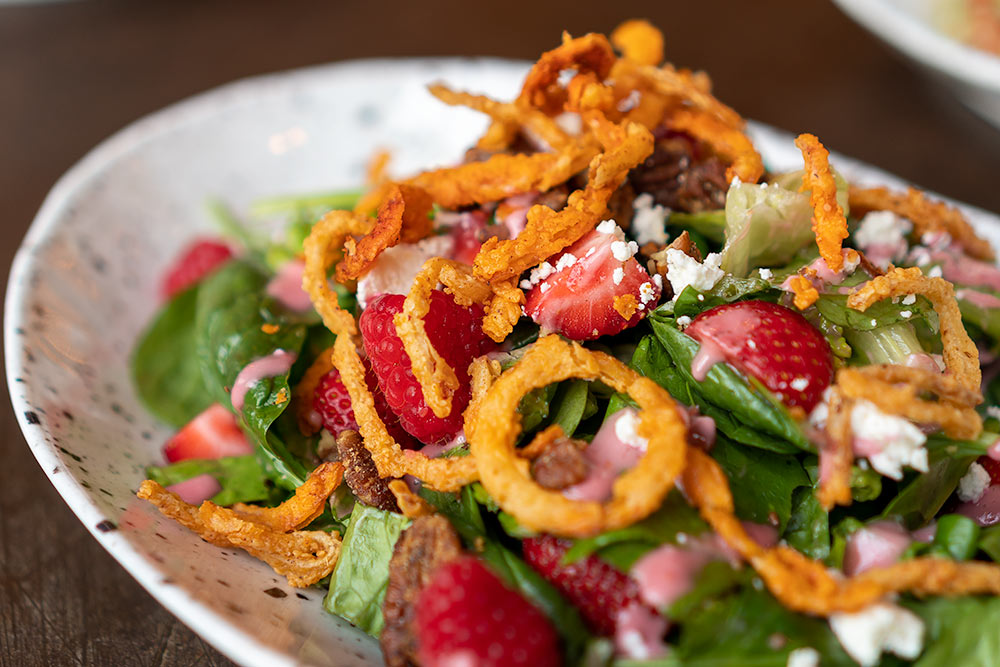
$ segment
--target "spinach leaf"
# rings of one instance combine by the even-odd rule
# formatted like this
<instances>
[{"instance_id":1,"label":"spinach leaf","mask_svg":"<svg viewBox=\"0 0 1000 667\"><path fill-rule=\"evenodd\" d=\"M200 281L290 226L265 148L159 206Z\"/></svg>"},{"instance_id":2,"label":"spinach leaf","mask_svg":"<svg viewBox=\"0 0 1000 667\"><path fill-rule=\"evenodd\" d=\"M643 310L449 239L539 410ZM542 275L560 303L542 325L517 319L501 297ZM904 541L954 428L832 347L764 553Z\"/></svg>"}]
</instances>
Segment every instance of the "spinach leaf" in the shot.
<instances>
[{"instance_id":1,"label":"spinach leaf","mask_svg":"<svg viewBox=\"0 0 1000 667\"><path fill-rule=\"evenodd\" d=\"M389 564L395 544L400 535L410 524L410 520L398 514L381 510L357 503L351 517L341 548L341 552L330 582L329 592L323 602L326 610L346 619L372 636L378 636L384 625L381 608L388 582Z\"/></svg>"},{"instance_id":2,"label":"spinach leaf","mask_svg":"<svg viewBox=\"0 0 1000 667\"><path fill-rule=\"evenodd\" d=\"M572 436L584 415L587 408L589 392L589 383L584 380L571 380L561 384L553 402L554 413L552 423L559 424L566 436Z\"/></svg>"},{"instance_id":3,"label":"spinach leaf","mask_svg":"<svg viewBox=\"0 0 1000 667\"><path fill-rule=\"evenodd\" d=\"M710 454L720 465L728 478L737 514L743 519L770 525L773 518L777 516L779 532L783 530L791 514L793 493L800 487L811 487L809 479L801 464L796 458L738 445L723 437L718 437Z\"/></svg>"},{"instance_id":4,"label":"spinach leaf","mask_svg":"<svg viewBox=\"0 0 1000 667\"><path fill-rule=\"evenodd\" d=\"M265 483L263 473L256 457L252 455L207 460L191 459L163 466L151 466L146 469L146 477L166 487L187 480L202 474L209 474L221 484L222 490L211 498L212 502L224 506L228 506L238 502L252 502L266 500L270 497L270 491Z\"/></svg>"},{"instance_id":5,"label":"spinach leaf","mask_svg":"<svg viewBox=\"0 0 1000 667\"><path fill-rule=\"evenodd\" d=\"M789 545L813 559L824 560L829 556L831 544L830 538L829 515L820 505L815 494L815 488L803 486L795 490L792 497L792 511L784 533L784 538Z\"/></svg>"},{"instance_id":6,"label":"spinach leaf","mask_svg":"<svg viewBox=\"0 0 1000 667\"><path fill-rule=\"evenodd\" d=\"M196 351L195 334L195 316L199 287L195 285L174 296L159 312L153 322L143 334L133 352L131 366L133 381L139 396L148 410L162 420L176 427L183 426L211 404L213 398L206 392Z\"/></svg>"},{"instance_id":7,"label":"spinach leaf","mask_svg":"<svg viewBox=\"0 0 1000 667\"><path fill-rule=\"evenodd\" d=\"M782 439L805 451L815 451L815 445L808 440L799 426L789 415L786 409L758 383L749 382L726 363L717 363L708 372L704 381L699 382L690 374L691 363L700 345L693 339L678 330L670 318L654 313L649 320L655 336L673 360L673 366L687 383L698 388L708 402L731 414L734 419L755 429Z\"/></svg>"},{"instance_id":8,"label":"spinach leaf","mask_svg":"<svg viewBox=\"0 0 1000 667\"><path fill-rule=\"evenodd\" d=\"M978 548L988 556L995 562L1000 562L1000 525L995 525L981 530Z\"/></svg>"},{"instance_id":9,"label":"spinach leaf","mask_svg":"<svg viewBox=\"0 0 1000 667\"><path fill-rule=\"evenodd\" d=\"M1000 634L995 629L1000 626L1000 598L959 597L955 598L935 598L920 602L904 602L904 604L923 619L926 625L926 649L922 656L914 663L916 667L951 667L958 665L965 667L992 667L1000 654Z\"/></svg>"},{"instance_id":10,"label":"spinach leaf","mask_svg":"<svg viewBox=\"0 0 1000 667\"><path fill-rule=\"evenodd\" d=\"M932 462L927 473L916 475L886 507L881 514L881 518L899 517L907 528L912 530L927 524L941 508L958 486L958 482L967 471L970 464L976 457L945 458Z\"/></svg>"},{"instance_id":11,"label":"spinach leaf","mask_svg":"<svg viewBox=\"0 0 1000 667\"><path fill-rule=\"evenodd\" d=\"M837 325L851 330L868 331L881 327L920 318L932 310L930 303L921 296L912 305L904 305L887 300L876 302L863 312L849 308L847 304L848 295L834 294L822 294L814 304L823 317Z\"/></svg>"},{"instance_id":12,"label":"spinach leaf","mask_svg":"<svg viewBox=\"0 0 1000 667\"><path fill-rule=\"evenodd\" d=\"M264 293L267 276L246 262L232 262L203 282L199 290L196 318L196 345L203 376L208 390L217 402L227 406L231 405L228 391L233 385L237 376L245 366L280 349L298 355L305 339L306 326ZM266 462L266 469L273 471L275 482L292 490L305 480L307 472L302 463L290 453L280 438L269 431L270 426L287 407L290 401L289 372L258 381L247 391L241 416L243 425L254 441Z\"/></svg>"}]
</instances>

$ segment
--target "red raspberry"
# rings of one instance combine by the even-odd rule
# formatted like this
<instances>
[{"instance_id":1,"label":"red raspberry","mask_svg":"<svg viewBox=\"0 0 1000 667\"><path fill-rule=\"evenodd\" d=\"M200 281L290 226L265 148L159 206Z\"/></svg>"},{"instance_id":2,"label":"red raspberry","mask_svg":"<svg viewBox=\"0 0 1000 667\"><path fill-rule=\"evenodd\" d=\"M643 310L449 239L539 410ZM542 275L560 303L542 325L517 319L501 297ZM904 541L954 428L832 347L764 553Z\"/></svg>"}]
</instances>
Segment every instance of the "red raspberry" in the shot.
<instances>
[{"instance_id":1,"label":"red raspberry","mask_svg":"<svg viewBox=\"0 0 1000 667\"><path fill-rule=\"evenodd\" d=\"M323 426L335 437L343 431L350 430L357 431L359 427L354 414L350 397L337 369L333 369L322 377L316 388L313 398L313 408L321 418ZM373 373L369 367L366 374L366 381L373 396L376 410L384 423L389 434L404 448L414 448L420 445L401 427L398 418L389 407Z\"/></svg>"},{"instance_id":2,"label":"red raspberry","mask_svg":"<svg viewBox=\"0 0 1000 667\"><path fill-rule=\"evenodd\" d=\"M231 248L226 244L216 240L208 239L202 239L189 244L174 262L164 275L160 290L163 299L167 300L177 293L198 282L233 256Z\"/></svg>"},{"instance_id":3,"label":"red raspberry","mask_svg":"<svg viewBox=\"0 0 1000 667\"><path fill-rule=\"evenodd\" d=\"M479 667L555 667L562 664L556 633L547 617L518 593L508 588L475 557L465 556L445 564L438 568L417 599L415 624L419 647L419 662L424 667L443 667L459 665L475 665Z\"/></svg>"},{"instance_id":4,"label":"red raspberry","mask_svg":"<svg viewBox=\"0 0 1000 667\"><path fill-rule=\"evenodd\" d=\"M482 331L483 308L477 305L466 307L459 306L446 293L436 290L432 292L429 311L423 321L431 343L455 372L461 384L453 397L451 413L445 418L438 418L425 403L420 385L413 375L410 361L396 332L393 317L402 310L405 296L393 294L383 294L370 301L359 321L365 350L389 406L399 417L403 428L420 441L429 444L441 444L453 439L463 428L462 414L471 398L467 368L472 360L493 348L494 344Z\"/></svg>"},{"instance_id":5,"label":"red raspberry","mask_svg":"<svg viewBox=\"0 0 1000 667\"><path fill-rule=\"evenodd\" d=\"M594 555L576 561L568 566L560 563L572 543L547 535L523 540L523 554L526 562L552 584L573 604L579 609L589 628L598 635L610 636L615 633L616 619L620 611L630 604L641 604L637 583L633 579Z\"/></svg>"},{"instance_id":6,"label":"red raspberry","mask_svg":"<svg viewBox=\"0 0 1000 667\"><path fill-rule=\"evenodd\" d=\"M982 456L976 461L989 473L991 480L991 485L1000 484L1000 462L988 456Z\"/></svg>"}]
</instances>

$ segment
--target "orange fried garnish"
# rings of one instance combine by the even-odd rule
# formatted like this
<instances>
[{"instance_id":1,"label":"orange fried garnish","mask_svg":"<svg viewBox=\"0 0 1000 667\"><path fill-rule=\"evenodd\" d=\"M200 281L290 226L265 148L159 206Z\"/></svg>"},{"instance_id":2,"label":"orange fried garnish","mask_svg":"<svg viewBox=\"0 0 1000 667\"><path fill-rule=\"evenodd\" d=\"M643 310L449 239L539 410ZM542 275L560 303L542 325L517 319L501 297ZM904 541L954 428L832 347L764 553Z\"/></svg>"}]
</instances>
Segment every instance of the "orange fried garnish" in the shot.
<instances>
[{"instance_id":1,"label":"orange fried garnish","mask_svg":"<svg viewBox=\"0 0 1000 667\"><path fill-rule=\"evenodd\" d=\"M382 251L401 242L413 243L429 235L434 227L429 215L433 202L430 195L422 189L408 184L395 184L389 189L388 196L378 209L377 217L371 230L355 242L351 236L345 239L345 257L336 267L337 278L341 283L355 280L368 271Z\"/></svg>"},{"instance_id":2,"label":"orange fried garnish","mask_svg":"<svg viewBox=\"0 0 1000 667\"><path fill-rule=\"evenodd\" d=\"M583 72L574 76L567 86L567 98L565 104L566 110L575 112L600 111L610 117L619 115L615 105L616 101L613 89L601 82L593 72Z\"/></svg>"},{"instance_id":3,"label":"orange fried garnish","mask_svg":"<svg viewBox=\"0 0 1000 667\"><path fill-rule=\"evenodd\" d=\"M664 40L661 31L646 20L638 19L632 19L622 23L610 34L610 42L621 52L623 57L641 65L654 66L663 62L664 56Z\"/></svg>"},{"instance_id":4,"label":"orange fried garnish","mask_svg":"<svg viewBox=\"0 0 1000 667\"><path fill-rule=\"evenodd\" d=\"M422 516L428 516L435 513L434 507L412 491L404 480L396 479L388 482L388 488L395 498L401 514L410 519L416 519Z\"/></svg>"},{"instance_id":5,"label":"orange fried garnish","mask_svg":"<svg viewBox=\"0 0 1000 667\"><path fill-rule=\"evenodd\" d=\"M804 310L813 304L819 297L818 291L811 281L805 276L801 275L796 275L789 278L788 285L795 295L794 300L794 305L800 310Z\"/></svg>"},{"instance_id":6,"label":"orange fried garnish","mask_svg":"<svg viewBox=\"0 0 1000 667\"><path fill-rule=\"evenodd\" d=\"M485 306L486 310L482 330L494 341L501 342L510 334L522 315L522 308L525 302L524 292L519 288L515 277L508 280L495 280L490 284L494 294Z\"/></svg>"},{"instance_id":7,"label":"orange fried garnish","mask_svg":"<svg viewBox=\"0 0 1000 667\"><path fill-rule=\"evenodd\" d=\"M529 460L533 460L537 458L559 440L566 437L562 427L556 423L549 426L535 434L529 444L517 450L516 454L521 458Z\"/></svg>"},{"instance_id":8,"label":"orange fried garnish","mask_svg":"<svg viewBox=\"0 0 1000 667\"><path fill-rule=\"evenodd\" d=\"M852 401L844 399L837 386L833 387L828 403L828 416L826 426L827 439L822 443L819 453L820 463L819 488L816 497L821 506L828 511L836 505L849 505L852 500L850 484L851 470L854 458L850 420Z\"/></svg>"},{"instance_id":9,"label":"orange fried garnish","mask_svg":"<svg viewBox=\"0 0 1000 667\"><path fill-rule=\"evenodd\" d=\"M313 399L317 388L322 378L333 369L332 356L333 347L330 347L317 356L294 389L292 397L295 406L297 422L300 432L306 435L312 435L316 433L322 428L322 424L316 419L316 413L313 407Z\"/></svg>"},{"instance_id":10,"label":"orange fried garnish","mask_svg":"<svg viewBox=\"0 0 1000 667\"><path fill-rule=\"evenodd\" d=\"M622 295L616 296L613 301L613 309L624 319L629 321L638 309L638 302L634 295L628 293Z\"/></svg>"},{"instance_id":11,"label":"orange fried garnish","mask_svg":"<svg viewBox=\"0 0 1000 667\"><path fill-rule=\"evenodd\" d=\"M207 541L217 546L242 549L271 566L276 573L286 576L290 585L297 587L310 586L327 576L333 571L340 553L341 540L336 532L295 530L291 532L276 529L249 516L245 516L205 500L199 507L187 503L155 482L146 479L140 486L137 496L150 502L163 514L191 530ZM326 497L319 504L325 505Z\"/></svg>"},{"instance_id":12,"label":"orange fried garnish","mask_svg":"<svg viewBox=\"0 0 1000 667\"><path fill-rule=\"evenodd\" d=\"M391 157L390 151L383 149L379 149L374 153L369 162L366 171L366 183L369 188L376 188L388 182L387 170Z\"/></svg>"},{"instance_id":13,"label":"orange fried garnish","mask_svg":"<svg viewBox=\"0 0 1000 667\"><path fill-rule=\"evenodd\" d=\"M945 232L971 256L981 260L993 260L995 255L990 243L977 235L970 224L959 210L940 201L934 201L920 190L910 187L905 194L891 191L884 187L864 188L852 186L849 191L849 203L853 215L861 216L870 211L881 210L891 211L911 221L914 233L919 237L928 232Z\"/></svg>"},{"instance_id":14,"label":"orange fried garnish","mask_svg":"<svg viewBox=\"0 0 1000 667\"><path fill-rule=\"evenodd\" d=\"M813 229L821 256L831 271L838 272L843 267L842 243L848 236L847 221L843 210L836 198L837 190L832 170L829 164L829 153L813 134L801 134L796 138L795 143L802 153L805 166L801 191L809 190L811 205L813 209Z\"/></svg>"},{"instance_id":15,"label":"orange fried garnish","mask_svg":"<svg viewBox=\"0 0 1000 667\"><path fill-rule=\"evenodd\" d=\"M526 226L516 238L502 241L494 237L485 242L475 259L476 276L491 282L515 279L523 272L570 245L596 226L607 210L607 203L613 193L623 182L629 170L643 161L653 151L653 138L650 132L642 126L627 121L620 125L610 123L597 114L588 115L588 123L606 150L591 162L586 187L571 194L565 208L557 212L544 205L535 205L528 211Z\"/></svg>"},{"instance_id":16,"label":"orange fried garnish","mask_svg":"<svg viewBox=\"0 0 1000 667\"><path fill-rule=\"evenodd\" d=\"M686 445L686 428L670 395L652 381L639 375L612 357L562 340L553 335L538 339L518 363L501 375L487 392L475 413L476 424L472 426L467 418L466 432L470 439L470 450L478 465L482 484L501 508L514 516L527 528L568 537L583 537L627 526L641 519L659 507L683 467ZM610 499L605 502L571 500L562 494L542 487L531 477L527 461L516 454L515 443L521 429L517 411L521 399L528 391L570 378L598 380L619 391L628 394L640 407L639 435L648 441L646 451L639 463L615 481Z\"/></svg>"},{"instance_id":17,"label":"orange fried garnish","mask_svg":"<svg viewBox=\"0 0 1000 667\"><path fill-rule=\"evenodd\" d=\"M372 221L365 216L348 211L336 210L328 213L315 224L303 244L304 265L302 289L309 295L314 307L321 317L325 326L335 334L346 334L352 336L357 335L357 326L353 316L339 306L336 294L330 288L327 276L328 270L341 255L344 243L352 236L365 234L371 229Z\"/></svg>"},{"instance_id":18,"label":"orange fried garnish","mask_svg":"<svg viewBox=\"0 0 1000 667\"><path fill-rule=\"evenodd\" d=\"M344 469L340 462L328 462L320 465L312 471L304 483L297 488L293 496L276 507L263 507L239 503L232 506L231 510L240 517L279 532L288 532L304 528L323 513L327 500L342 481Z\"/></svg>"},{"instance_id":19,"label":"orange fried garnish","mask_svg":"<svg viewBox=\"0 0 1000 667\"><path fill-rule=\"evenodd\" d=\"M414 475L432 489L448 492L456 491L478 478L476 460L472 457L430 458L416 451L402 449L388 433L375 408L374 400L365 380L365 369L352 339L346 336L338 336L334 346L334 363L351 398L352 407L364 442L381 477L400 478L407 474Z\"/></svg>"},{"instance_id":20,"label":"orange fried garnish","mask_svg":"<svg viewBox=\"0 0 1000 667\"><path fill-rule=\"evenodd\" d=\"M745 183L756 183L764 173L763 161L750 139L740 128L731 126L712 113L694 109L679 109L668 114L665 120L666 124L673 129L685 132L711 147L714 152L729 162L731 166L727 168L726 177L729 182L735 176Z\"/></svg>"},{"instance_id":21,"label":"orange fried garnish","mask_svg":"<svg viewBox=\"0 0 1000 667\"><path fill-rule=\"evenodd\" d=\"M562 107L562 100L556 100L559 104L553 104L553 98L549 93L551 86L557 84L560 74L566 70L595 73L598 80L604 80L608 75L616 59L610 43L603 34L591 33L578 38L572 38L564 32L563 42L559 47L544 53L532 67L524 81L517 103L529 105L549 113L557 113Z\"/></svg>"},{"instance_id":22,"label":"orange fried garnish","mask_svg":"<svg viewBox=\"0 0 1000 667\"><path fill-rule=\"evenodd\" d=\"M500 363L485 356L481 356L474 359L468 368L470 379L470 388L471 398L464 414L464 419L467 439L471 437L471 433L468 429L473 428L478 422L477 418L479 406L489 389L501 374L501 367Z\"/></svg>"}]
</instances>

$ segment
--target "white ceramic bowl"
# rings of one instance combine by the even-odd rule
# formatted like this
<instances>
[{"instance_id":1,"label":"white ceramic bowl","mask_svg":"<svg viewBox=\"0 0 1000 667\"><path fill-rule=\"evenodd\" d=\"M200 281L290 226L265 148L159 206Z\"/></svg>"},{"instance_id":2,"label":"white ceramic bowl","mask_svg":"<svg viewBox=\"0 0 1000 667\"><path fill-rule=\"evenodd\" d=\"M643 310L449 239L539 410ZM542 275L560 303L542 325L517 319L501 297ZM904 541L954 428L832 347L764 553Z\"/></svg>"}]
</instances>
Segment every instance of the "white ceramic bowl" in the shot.
<instances>
[{"instance_id":1,"label":"white ceramic bowl","mask_svg":"<svg viewBox=\"0 0 1000 667\"><path fill-rule=\"evenodd\" d=\"M10 394L26 440L50 480L94 537L156 598L185 623L234 661L248 665L366 665L380 662L377 644L354 627L322 611L320 589L293 590L265 565L240 552L213 547L133 497L147 464L161 462L160 446L171 431L144 412L129 383L128 359L134 340L157 308L156 287L161 271L186 240L210 228L202 207L207 197L221 197L239 209L260 196L354 187L362 181L364 164L376 147L390 148L400 174L456 160L485 126L476 113L443 106L425 92L424 84L440 78L457 86L508 98L517 92L525 65L491 60L419 60L415 61L365 61L321 67L238 82L175 105L131 125L97 147L59 181L48 196L15 259L5 304L5 346ZM753 124L754 136L772 170L796 169L802 162L788 135ZM899 185L897 179L839 156L833 163L853 179ZM967 208L972 220L997 244L1000 226L992 215Z\"/></svg>"},{"instance_id":2,"label":"white ceramic bowl","mask_svg":"<svg viewBox=\"0 0 1000 667\"><path fill-rule=\"evenodd\" d=\"M1000 58L957 41L939 29L934 22L934 0L833 0L843 11L864 27L898 51L921 65L953 90L964 104L993 125L1000 127Z\"/></svg>"}]
</instances>

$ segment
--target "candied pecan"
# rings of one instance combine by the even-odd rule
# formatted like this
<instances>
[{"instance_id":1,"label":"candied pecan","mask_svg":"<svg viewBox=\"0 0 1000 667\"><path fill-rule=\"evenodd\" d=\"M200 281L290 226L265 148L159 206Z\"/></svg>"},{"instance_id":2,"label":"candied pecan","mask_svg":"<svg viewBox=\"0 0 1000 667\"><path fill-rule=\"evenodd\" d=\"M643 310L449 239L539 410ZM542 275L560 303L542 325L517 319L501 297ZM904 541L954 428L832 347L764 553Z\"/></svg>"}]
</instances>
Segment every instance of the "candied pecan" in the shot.
<instances>
[{"instance_id":1,"label":"candied pecan","mask_svg":"<svg viewBox=\"0 0 1000 667\"><path fill-rule=\"evenodd\" d=\"M636 192L630 183L627 181L613 193L608 203L608 218L615 220L619 226L625 231L629 231L633 214L633 202L636 196Z\"/></svg>"},{"instance_id":2,"label":"candied pecan","mask_svg":"<svg viewBox=\"0 0 1000 667\"><path fill-rule=\"evenodd\" d=\"M589 471L589 466L582 451L587 443L580 441L561 437L556 439L538 456L531 462L531 473L536 482L542 487L553 490L561 490L581 482L585 479Z\"/></svg>"},{"instance_id":3,"label":"candied pecan","mask_svg":"<svg viewBox=\"0 0 1000 667\"><path fill-rule=\"evenodd\" d=\"M418 643L414 628L415 605L421 591L428 583L438 567L462 555L461 545L457 534L449 522L438 514L419 518L401 535L395 546L389 565L389 579L382 608L385 625L379 638L387 667L410 667L417 664Z\"/></svg>"},{"instance_id":4,"label":"candied pecan","mask_svg":"<svg viewBox=\"0 0 1000 667\"><path fill-rule=\"evenodd\" d=\"M336 442L340 460L344 467L344 480L359 501L367 505L387 511L398 512L399 510L394 496L387 486L390 480L379 477L376 467L358 432L351 430L345 430L338 435Z\"/></svg>"},{"instance_id":5,"label":"candied pecan","mask_svg":"<svg viewBox=\"0 0 1000 667\"><path fill-rule=\"evenodd\" d=\"M652 195L656 203L676 211L697 212L724 208L728 184L725 176L726 164L717 157L708 154L706 149L689 136L676 133L670 133L657 140L653 153L641 164L631 171L629 179L637 194L648 193Z\"/></svg>"}]
</instances>

